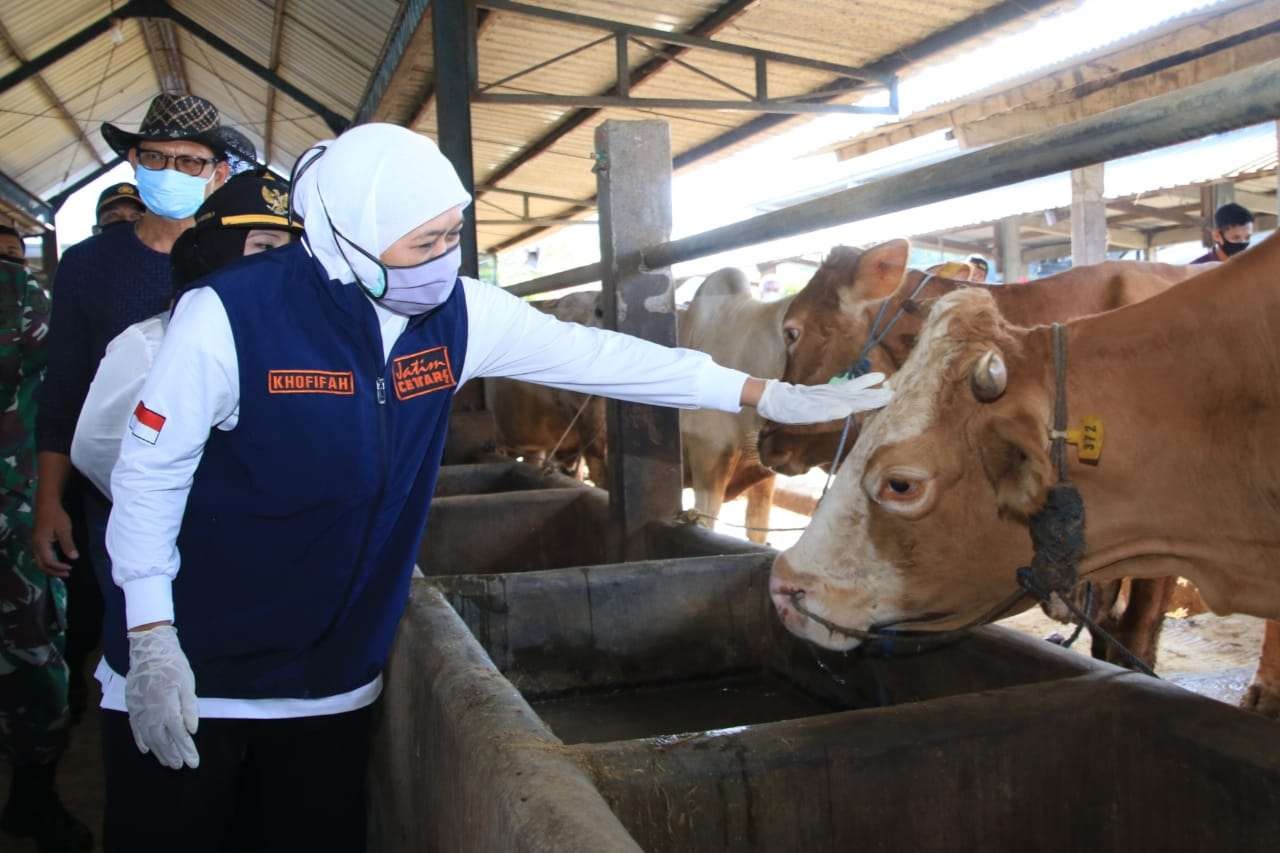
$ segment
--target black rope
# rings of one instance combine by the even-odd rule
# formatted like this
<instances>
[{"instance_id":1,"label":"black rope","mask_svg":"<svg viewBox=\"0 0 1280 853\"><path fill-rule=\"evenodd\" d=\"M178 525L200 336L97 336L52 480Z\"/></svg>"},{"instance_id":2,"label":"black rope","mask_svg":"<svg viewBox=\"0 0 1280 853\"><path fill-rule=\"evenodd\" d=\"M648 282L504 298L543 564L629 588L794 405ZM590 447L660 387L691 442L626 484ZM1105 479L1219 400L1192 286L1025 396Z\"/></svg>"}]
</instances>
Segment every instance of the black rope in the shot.
<instances>
[{"instance_id":1,"label":"black rope","mask_svg":"<svg viewBox=\"0 0 1280 853\"><path fill-rule=\"evenodd\" d=\"M935 276L931 273L926 273L907 298L900 303L898 309L882 330L880 324L892 299L887 297L882 303L873 322L866 342L860 351L858 356L848 369L834 378L855 379L870 372L871 366L869 355L884 339L922 291L928 282ZM854 416L851 412L846 418L831 466L819 500L824 497L830 486L844 452Z\"/></svg>"},{"instance_id":2,"label":"black rope","mask_svg":"<svg viewBox=\"0 0 1280 853\"><path fill-rule=\"evenodd\" d=\"M1055 322L1052 326L1053 353L1055 366L1056 392L1053 441L1051 447L1051 459L1058 471L1058 481L1064 483L1068 481L1067 460L1065 445L1068 411L1066 374L1067 366L1067 345L1063 325Z\"/></svg>"},{"instance_id":3,"label":"black rope","mask_svg":"<svg viewBox=\"0 0 1280 853\"><path fill-rule=\"evenodd\" d=\"M1060 596L1061 600L1072 614L1096 636L1100 636L1106 642L1133 668L1154 678L1159 678L1151 667L1131 652L1113 636L1077 607L1070 597ZM1019 584L1030 596L1044 602L1049 602L1052 592L1029 566L1018 569L1017 575Z\"/></svg>"},{"instance_id":4,"label":"black rope","mask_svg":"<svg viewBox=\"0 0 1280 853\"><path fill-rule=\"evenodd\" d=\"M1071 635L1061 644L1063 648L1071 648L1078 639L1085 627L1083 622L1077 622ZM1086 613L1092 612L1094 592L1094 586L1092 582L1085 582L1085 602L1084 609Z\"/></svg>"}]
</instances>

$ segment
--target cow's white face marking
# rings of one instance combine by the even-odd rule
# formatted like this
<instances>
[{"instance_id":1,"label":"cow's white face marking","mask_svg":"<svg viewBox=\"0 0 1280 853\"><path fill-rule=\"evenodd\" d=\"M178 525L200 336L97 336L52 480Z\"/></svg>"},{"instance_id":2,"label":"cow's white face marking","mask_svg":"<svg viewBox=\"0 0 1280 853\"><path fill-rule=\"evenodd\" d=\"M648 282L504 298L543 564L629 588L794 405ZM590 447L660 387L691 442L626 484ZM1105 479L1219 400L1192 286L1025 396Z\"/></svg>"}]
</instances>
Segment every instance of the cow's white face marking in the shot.
<instances>
[{"instance_id":1,"label":"cow's white face marking","mask_svg":"<svg viewBox=\"0 0 1280 853\"><path fill-rule=\"evenodd\" d=\"M889 405L865 420L858 440L800 539L775 563L773 583L804 590L803 606L814 614L842 626L864 630L874 624L888 623L921 614L904 612L903 605L907 584L898 567L879 552L869 533L871 513L886 511L875 502L887 472L867 468L869 459L880 448L912 441L922 437L938 420L938 407L943 387L956 359L969 350L969 341L953 341L949 335L953 314L976 299L992 300L988 294L977 290L960 290L938 299L908 360L892 380L895 395ZM859 641L834 633L795 612L783 613L783 621L792 632L823 647L843 650L857 645ZM924 478L930 478L929 459L921 459L914 472Z\"/></svg>"}]
</instances>

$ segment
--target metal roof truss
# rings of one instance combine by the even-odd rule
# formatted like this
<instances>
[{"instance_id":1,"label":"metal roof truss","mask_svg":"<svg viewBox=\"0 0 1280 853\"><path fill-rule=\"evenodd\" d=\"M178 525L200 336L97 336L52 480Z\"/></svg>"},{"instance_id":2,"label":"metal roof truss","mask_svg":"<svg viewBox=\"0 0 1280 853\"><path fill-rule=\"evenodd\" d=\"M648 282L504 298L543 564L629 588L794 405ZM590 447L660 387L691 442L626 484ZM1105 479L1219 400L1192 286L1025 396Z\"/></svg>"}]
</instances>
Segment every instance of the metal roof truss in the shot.
<instances>
[{"instance_id":1,"label":"metal roof truss","mask_svg":"<svg viewBox=\"0 0 1280 853\"><path fill-rule=\"evenodd\" d=\"M471 16L480 8L518 14L605 32L607 34L493 82L481 83L475 76L479 63L471 61L471 97L474 102L565 107L615 107L746 111L785 114L814 114L839 113L896 115L898 111L897 79L895 75L699 37L527 5L509 0L469 0ZM513 92L494 92L522 77L612 40L618 62L613 94L581 94ZM706 79L738 97L731 99L634 97L630 92L632 73L629 56L632 43ZM671 54L670 45L748 58L754 63L755 91L748 91ZM783 65L823 71L835 75L841 82L817 98L810 95L774 96L769 95L769 66ZM831 103L827 99L840 94L871 94L880 89L888 94L886 105ZM470 46L473 58L479 49L474 37Z\"/></svg>"}]
</instances>

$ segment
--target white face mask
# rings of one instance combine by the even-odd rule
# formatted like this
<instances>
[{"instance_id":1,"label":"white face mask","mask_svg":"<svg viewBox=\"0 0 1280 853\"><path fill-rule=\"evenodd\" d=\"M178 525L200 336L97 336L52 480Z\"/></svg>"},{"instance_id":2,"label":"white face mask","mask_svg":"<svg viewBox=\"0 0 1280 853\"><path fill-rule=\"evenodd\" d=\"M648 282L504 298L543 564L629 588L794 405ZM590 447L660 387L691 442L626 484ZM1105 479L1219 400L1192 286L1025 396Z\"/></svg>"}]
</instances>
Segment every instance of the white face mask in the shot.
<instances>
[{"instance_id":1,"label":"white face mask","mask_svg":"<svg viewBox=\"0 0 1280 853\"><path fill-rule=\"evenodd\" d=\"M327 206L323 206L337 248L351 269L355 270L341 246L345 242L378 267L380 280L374 287L365 282L357 275L356 282L370 297L389 310L407 316L416 316L444 303L452 293L461 264L461 247L459 246L421 264L405 267L389 266L340 232L328 216Z\"/></svg>"},{"instance_id":2,"label":"white face mask","mask_svg":"<svg viewBox=\"0 0 1280 853\"><path fill-rule=\"evenodd\" d=\"M409 316L421 314L447 301L453 290L461 264L461 247L457 246L443 254L418 265L403 267L383 265L385 280L384 294L379 300L380 304L392 311Z\"/></svg>"}]
</instances>

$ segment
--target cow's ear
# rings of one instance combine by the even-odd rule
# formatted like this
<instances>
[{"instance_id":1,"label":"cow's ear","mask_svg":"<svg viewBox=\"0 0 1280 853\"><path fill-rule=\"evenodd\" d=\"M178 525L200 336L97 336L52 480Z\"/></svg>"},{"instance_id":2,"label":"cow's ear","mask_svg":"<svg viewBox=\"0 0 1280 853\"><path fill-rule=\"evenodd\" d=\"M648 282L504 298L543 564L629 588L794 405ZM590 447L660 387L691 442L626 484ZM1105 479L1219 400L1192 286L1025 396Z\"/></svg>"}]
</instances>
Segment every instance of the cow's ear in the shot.
<instances>
[{"instance_id":1,"label":"cow's ear","mask_svg":"<svg viewBox=\"0 0 1280 853\"><path fill-rule=\"evenodd\" d=\"M984 424L979 440L979 450L984 470L995 492L997 503L1002 513L1026 518L1041 510L1052 475L1052 468L1047 449L1048 438L1043 426L1029 412L1010 415L994 415Z\"/></svg>"},{"instance_id":2,"label":"cow's ear","mask_svg":"<svg viewBox=\"0 0 1280 853\"><path fill-rule=\"evenodd\" d=\"M847 292L853 302L877 300L890 296L900 285L905 274L910 250L910 243L904 239L895 239L869 248L860 256L851 288Z\"/></svg>"}]
</instances>

